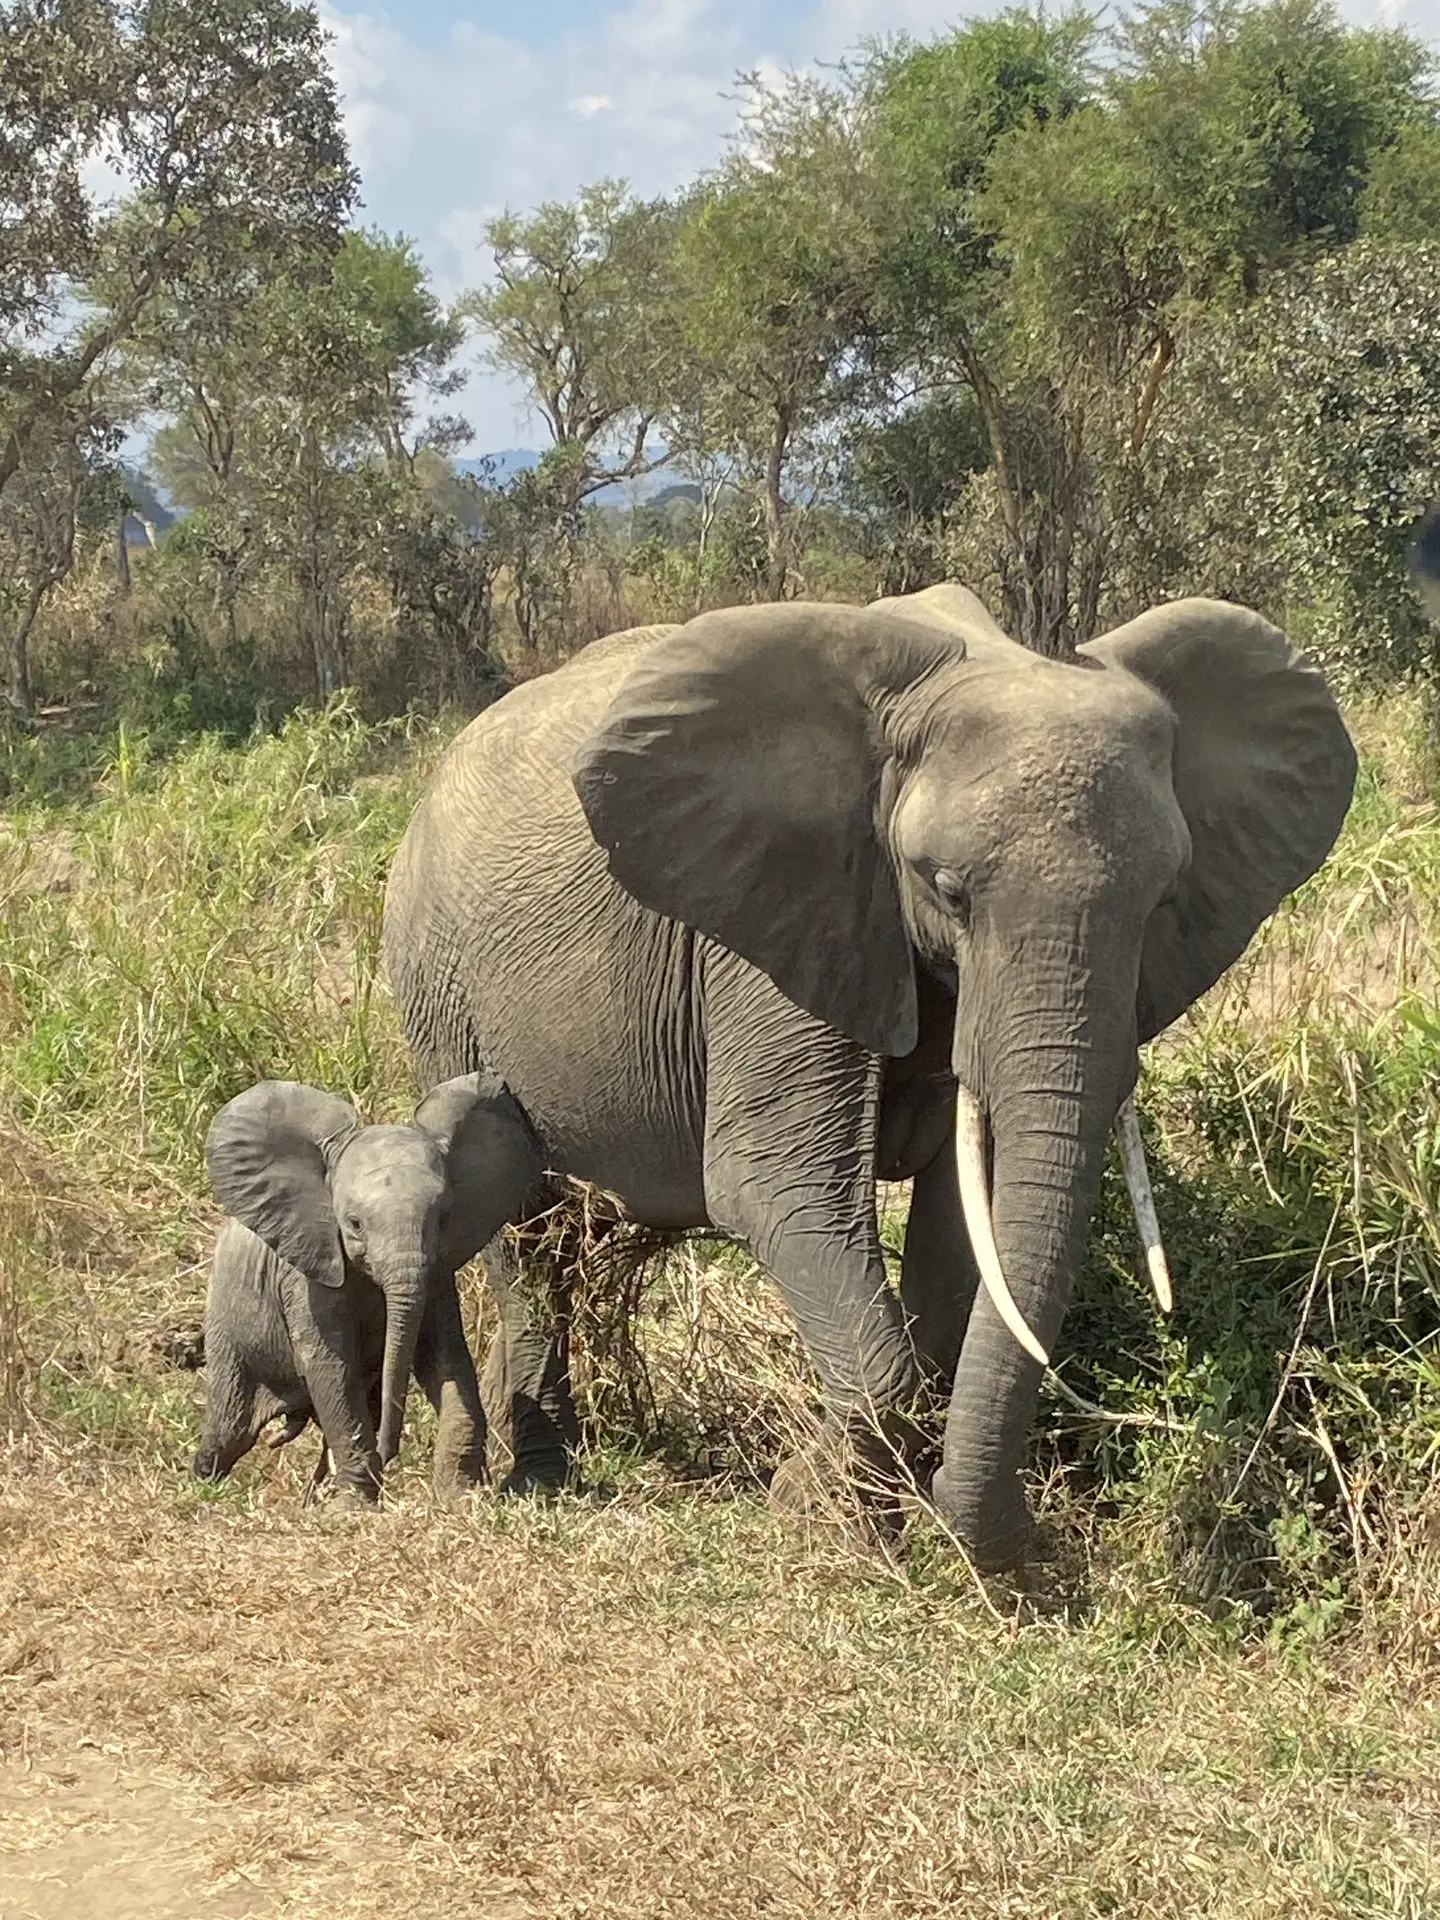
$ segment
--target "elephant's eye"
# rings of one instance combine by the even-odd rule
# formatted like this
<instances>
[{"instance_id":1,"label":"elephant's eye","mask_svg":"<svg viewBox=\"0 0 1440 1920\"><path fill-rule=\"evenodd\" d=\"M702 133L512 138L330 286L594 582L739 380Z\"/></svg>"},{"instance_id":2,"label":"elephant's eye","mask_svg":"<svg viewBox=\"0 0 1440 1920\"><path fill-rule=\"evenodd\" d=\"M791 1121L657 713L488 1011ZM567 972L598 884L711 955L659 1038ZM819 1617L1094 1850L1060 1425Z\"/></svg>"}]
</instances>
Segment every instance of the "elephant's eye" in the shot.
<instances>
[{"instance_id":1,"label":"elephant's eye","mask_svg":"<svg viewBox=\"0 0 1440 1920\"><path fill-rule=\"evenodd\" d=\"M937 868L932 877L932 886L944 910L964 928L969 926L971 917L971 897L969 888L964 879L952 869Z\"/></svg>"},{"instance_id":2,"label":"elephant's eye","mask_svg":"<svg viewBox=\"0 0 1440 1920\"><path fill-rule=\"evenodd\" d=\"M363 1233L363 1224L359 1216L353 1213L346 1216L343 1223L346 1233L358 1239Z\"/></svg>"}]
</instances>

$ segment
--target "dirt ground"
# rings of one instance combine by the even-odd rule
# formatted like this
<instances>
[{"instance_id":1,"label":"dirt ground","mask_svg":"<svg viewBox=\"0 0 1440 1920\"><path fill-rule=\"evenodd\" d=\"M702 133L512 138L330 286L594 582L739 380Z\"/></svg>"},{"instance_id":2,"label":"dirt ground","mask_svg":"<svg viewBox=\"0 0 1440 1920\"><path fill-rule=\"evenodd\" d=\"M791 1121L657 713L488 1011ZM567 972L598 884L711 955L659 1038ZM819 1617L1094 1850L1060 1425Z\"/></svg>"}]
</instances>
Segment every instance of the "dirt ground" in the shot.
<instances>
[{"instance_id":1,"label":"dirt ground","mask_svg":"<svg viewBox=\"0 0 1440 1920\"><path fill-rule=\"evenodd\" d=\"M14 1759L0 1766L0 1920L212 1920L248 1920L264 1911L264 1882L220 1870L232 1821L185 1783L126 1765L122 1755L104 1755L89 1746L38 1763Z\"/></svg>"},{"instance_id":2,"label":"dirt ground","mask_svg":"<svg viewBox=\"0 0 1440 1920\"><path fill-rule=\"evenodd\" d=\"M1332 1661L1229 1645L1178 1615L1158 1632L1101 1609L1073 1624L1008 1622L962 1579L898 1580L782 1534L757 1500L705 1496L496 1504L439 1512L418 1498L358 1517L304 1511L279 1470L218 1502L199 1499L161 1468L6 1461L0 1449L0 1920L388 1920L411 1912L485 1920L953 1920L1295 1920L1421 1920L1440 1911L1440 1710L1428 1647L1340 1650Z\"/></svg>"}]
</instances>

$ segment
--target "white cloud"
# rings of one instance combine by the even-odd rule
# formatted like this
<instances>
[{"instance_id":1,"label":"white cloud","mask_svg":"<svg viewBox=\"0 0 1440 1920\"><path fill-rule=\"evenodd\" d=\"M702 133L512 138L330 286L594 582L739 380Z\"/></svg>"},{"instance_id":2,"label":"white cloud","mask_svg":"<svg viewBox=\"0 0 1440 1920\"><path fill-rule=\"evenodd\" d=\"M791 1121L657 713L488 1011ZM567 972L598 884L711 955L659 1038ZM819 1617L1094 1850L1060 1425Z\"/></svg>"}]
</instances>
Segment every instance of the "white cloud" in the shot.
<instances>
[{"instance_id":1,"label":"white cloud","mask_svg":"<svg viewBox=\"0 0 1440 1920\"><path fill-rule=\"evenodd\" d=\"M613 106L613 102L608 94L578 96L569 102L569 110L582 118L592 118L595 114L608 110Z\"/></svg>"}]
</instances>

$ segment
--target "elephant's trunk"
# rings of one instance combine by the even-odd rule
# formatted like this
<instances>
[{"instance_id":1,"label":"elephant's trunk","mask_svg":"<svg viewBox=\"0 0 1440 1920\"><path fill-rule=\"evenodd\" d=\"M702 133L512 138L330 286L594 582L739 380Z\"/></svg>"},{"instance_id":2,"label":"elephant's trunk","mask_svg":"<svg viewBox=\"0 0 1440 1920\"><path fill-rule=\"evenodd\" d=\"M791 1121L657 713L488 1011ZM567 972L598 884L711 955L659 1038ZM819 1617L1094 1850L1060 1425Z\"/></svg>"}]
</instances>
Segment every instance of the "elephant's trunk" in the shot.
<instances>
[{"instance_id":1,"label":"elephant's trunk","mask_svg":"<svg viewBox=\"0 0 1440 1920\"><path fill-rule=\"evenodd\" d=\"M957 1089L955 1139L958 1185L965 1223L983 1286L1000 1318L1021 1347L1045 1367L1050 1357L1026 1322L1010 1292L996 1246L989 1184L985 1115L978 1098L962 1084ZM1157 1303L1164 1314L1173 1311L1173 1287L1155 1205L1139 1122L1132 1099L1127 1095L1116 1116L1115 1129L1125 1177Z\"/></svg>"},{"instance_id":2,"label":"elephant's trunk","mask_svg":"<svg viewBox=\"0 0 1440 1920\"><path fill-rule=\"evenodd\" d=\"M1134 1068L1133 1016L1111 969L1104 969L1109 992L1092 989L1097 970L1088 967L1044 996L1009 1004L1003 1030L983 1045L957 1032L956 1071L962 1087L957 1114L957 1158L963 1203L984 1288L976 1301L957 1366L946 1430L943 1465L934 1480L934 1500L984 1565L1005 1565L1022 1554L1030 1526L1019 1476L1045 1360L1056 1342L1083 1254L1098 1193L1108 1133ZM984 1138L986 1118L993 1144L991 1206L984 1206ZM986 1110L972 1088L977 1078L987 1090Z\"/></svg>"},{"instance_id":3,"label":"elephant's trunk","mask_svg":"<svg viewBox=\"0 0 1440 1920\"><path fill-rule=\"evenodd\" d=\"M398 1453L409 1381L413 1369L426 1302L426 1268L418 1257L387 1265L380 1280L386 1300L386 1334L381 1385L381 1408L378 1444L380 1464L385 1467Z\"/></svg>"}]
</instances>

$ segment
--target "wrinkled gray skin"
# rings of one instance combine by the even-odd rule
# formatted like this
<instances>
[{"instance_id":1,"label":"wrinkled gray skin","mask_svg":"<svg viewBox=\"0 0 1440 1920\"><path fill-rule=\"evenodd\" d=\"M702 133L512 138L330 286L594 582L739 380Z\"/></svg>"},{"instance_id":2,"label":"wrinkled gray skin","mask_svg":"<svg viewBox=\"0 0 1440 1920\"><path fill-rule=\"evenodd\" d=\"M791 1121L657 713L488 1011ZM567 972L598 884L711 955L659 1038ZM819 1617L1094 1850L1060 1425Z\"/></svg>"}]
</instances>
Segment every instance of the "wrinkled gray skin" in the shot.
<instances>
[{"instance_id":1,"label":"wrinkled gray skin","mask_svg":"<svg viewBox=\"0 0 1440 1920\"><path fill-rule=\"evenodd\" d=\"M221 1478L253 1445L267 1422L283 1414L287 1425L275 1444L297 1437L310 1417L321 1427L342 1499L375 1500L383 1468L398 1451L407 1387L413 1369L439 1415L434 1475L437 1491L456 1492L484 1477L485 1427L472 1359L464 1337L454 1275L511 1217L523 1213L541 1171L537 1140L513 1098L494 1074L474 1071L436 1086L408 1126L366 1126L348 1103L302 1082L262 1082L231 1101L214 1117L205 1146L212 1184L225 1213L212 1266L205 1330L207 1409L195 1474Z\"/></svg>"},{"instance_id":2,"label":"wrinkled gray skin","mask_svg":"<svg viewBox=\"0 0 1440 1920\"><path fill-rule=\"evenodd\" d=\"M385 960L422 1079L436 1081L483 1057L504 1075L541 1137L546 1164L611 1189L637 1219L665 1228L710 1224L745 1243L778 1281L821 1378L835 1429L891 1428L927 1382L950 1399L934 1502L986 1566L1020 1558L1030 1529L1020 1473L1042 1371L1009 1334L977 1279L958 1200L952 1129L957 1076L989 1117L995 1235L1009 1289L1041 1344L1053 1350L1086 1240L1110 1128L1137 1075L1137 1046L1169 1024L1237 958L1262 920L1329 852L1352 795L1354 751L1320 674L1257 614L1196 599L1158 608L1056 662L1012 644L965 589L945 587L861 609L807 604L731 609L593 644L557 674L520 686L470 724L440 765L411 822L388 883ZM544 1386L551 1449L570 1415L549 1345L512 1310L505 1319L511 1377ZM875 1207L876 1177L914 1179L899 1302L886 1284Z\"/></svg>"}]
</instances>

